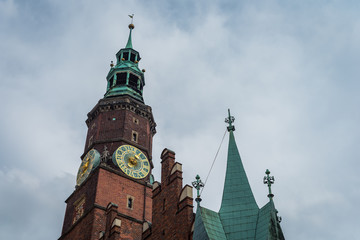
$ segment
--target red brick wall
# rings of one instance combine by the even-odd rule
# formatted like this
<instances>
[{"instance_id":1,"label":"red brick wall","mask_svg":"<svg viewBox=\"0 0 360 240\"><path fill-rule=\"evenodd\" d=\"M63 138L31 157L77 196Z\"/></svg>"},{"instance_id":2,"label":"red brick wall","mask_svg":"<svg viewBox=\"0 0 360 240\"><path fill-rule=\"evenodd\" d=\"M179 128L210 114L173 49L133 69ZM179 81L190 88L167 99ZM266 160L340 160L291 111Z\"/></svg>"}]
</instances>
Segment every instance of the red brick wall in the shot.
<instances>
[{"instance_id":1,"label":"red brick wall","mask_svg":"<svg viewBox=\"0 0 360 240\"><path fill-rule=\"evenodd\" d=\"M162 154L162 175L161 177L162 181L160 185L153 190L153 218L151 230L151 235L144 238L147 240L158 240L156 239L169 240L180 239L182 240L191 239L191 227L194 219L193 208L193 198L185 198L183 201L179 202L181 192L182 192L182 171L176 171L171 175L171 170L175 163L175 153L170 150L165 149Z\"/></svg>"},{"instance_id":2,"label":"red brick wall","mask_svg":"<svg viewBox=\"0 0 360 240\"><path fill-rule=\"evenodd\" d=\"M151 186L143 181L134 181L125 177L115 173L111 168L101 165L92 173L89 176L80 187L76 189L72 195L66 200L67 206L61 239L67 240L78 239L99 239L99 232L104 230L107 237L110 237L110 227L108 225L112 223L114 216L109 220L106 210L110 202L117 205L115 217L121 220L121 226L119 229L119 237L122 239L142 239L142 224L144 220L152 222L152 190ZM85 196L85 206L84 215L78 221L73 224L74 210L74 203ZM132 196L134 200L132 209L127 208L127 199L128 195ZM114 239L121 239L113 236L117 234L111 236Z\"/></svg>"},{"instance_id":3,"label":"red brick wall","mask_svg":"<svg viewBox=\"0 0 360 240\"><path fill-rule=\"evenodd\" d=\"M150 107L129 97L123 96L117 98L105 99L101 99L91 112L88 114L88 118L86 121L88 129L84 150L84 156L93 147L102 153L106 144L107 150L112 154L121 144L130 144L144 151L151 160L152 152L152 138L156 131L155 128L156 124L154 121ZM134 142L132 139L132 132L134 131L138 132L138 141ZM134 123L134 117L138 121Z\"/></svg>"}]
</instances>

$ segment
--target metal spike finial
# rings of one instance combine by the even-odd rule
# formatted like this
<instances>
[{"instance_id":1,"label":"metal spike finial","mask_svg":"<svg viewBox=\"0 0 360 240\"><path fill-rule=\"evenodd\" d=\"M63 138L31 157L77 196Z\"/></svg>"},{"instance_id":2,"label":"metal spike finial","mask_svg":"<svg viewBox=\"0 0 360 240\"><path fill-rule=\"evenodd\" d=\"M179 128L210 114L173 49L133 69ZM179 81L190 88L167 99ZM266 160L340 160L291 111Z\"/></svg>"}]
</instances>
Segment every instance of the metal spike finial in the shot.
<instances>
[{"instance_id":1,"label":"metal spike finial","mask_svg":"<svg viewBox=\"0 0 360 240\"><path fill-rule=\"evenodd\" d=\"M197 198L195 200L199 205L202 200L200 197L200 189L204 187L205 185L201 180L199 175L196 176L196 181L192 182L193 187L197 190Z\"/></svg>"},{"instance_id":2,"label":"metal spike finial","mask_svg":"<svg viewBox=\"0 0 360 240\"><path fill-rule=\"evenodd\" d=\"M265 172L266 176L264 176L263 183L268 185L269 192L268 196L271 201L274 196L274 194L272 194L271 189L271 185L274 184L274 176L270 176L270 172L267 168Z\"/></svg>"},{"instance_id":3,"label":"metal spike finial","mask_svg":"<svg viewBox=\"0 0 360 240\"><path fill-rule=\"evenodd\" d=\"M131 24L130 22L129 27L130 29L134 29L133 19L134 15L134 14L130 15L128 15L131 19Z\"/></svg>"},{"instance_id":4,"label":"metal spike finial","mask_svg":"<svg viewBox=\"0 0 360 240\"><path fill-rule=\"evenodd\" d=\"M225 119L225 123L228 123L229 125L227 128L227 129L230 133L230 131L235 131L235 126L232 125L232 124L235 120L235 119L232 115L231 117L230 110L229 108L228 110L228 118Z\"/></svg>"},{"instance_id":5,"label":"metal spike finial","mask_svg":"<svg viewBox=\"0 0 360 240\"><path fill-rule=\"evenodd\" d=\"M134 14L130 15L127 15L131 18L131 22L128 26L130 30L127 44L126 44L125 48L129 48L131 49L133 48L132 44L132 40L131 37L132 31L134 28L133 20Z\"/></svg>"}]
</instances>

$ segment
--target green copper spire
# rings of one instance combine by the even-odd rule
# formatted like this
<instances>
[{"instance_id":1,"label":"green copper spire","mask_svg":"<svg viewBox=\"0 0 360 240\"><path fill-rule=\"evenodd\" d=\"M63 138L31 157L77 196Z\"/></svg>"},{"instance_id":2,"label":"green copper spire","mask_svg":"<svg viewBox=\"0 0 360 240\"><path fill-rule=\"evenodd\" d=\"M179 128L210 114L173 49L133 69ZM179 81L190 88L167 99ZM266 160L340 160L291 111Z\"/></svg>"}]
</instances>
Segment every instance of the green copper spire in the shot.
<instances>
[{"instance_id":1,"label":"green copper spire","mask_svg":"<svg viewBox=\"0 0 360 240\"><path fill-rule=\"evenodd\" d=\"M225 122L229 124L227 128L229 132L229 140L226 175L221 206L219 213L224 229L228 239L250 239L254 239L259 208L258 207L254 197L245 172L240 156L235 140L233 132L235 128L233 125L235 118L230 115L230 110L228 110L229 115Z\"/></svg>"},{"instance_id":2,"label":"green copper spire","mask_svg":"<svg viewBox=\"0 0 360 240\"><path fill-rule=\"evenodd\" d=\"M277 214L278 212L275 207L271 190L271 185L274 181L273 177L269 175L271 171L267 170L264 179L264 183L268 184L270 201L266 205L259 209L254 197L245 172L235 140L234 135L235 128L233 124L235 119L228 109L228 118L224 121L228 124L227 129L229 132L229 142L226 173L222 201L220 209L218 213L198 205L195 220L193 238L195 240L237 240L241 239L254 240L285 240L280 226L281 218ZM199 198L199 188L194 185L198 192Z\"/></svg>"},{"instance_id":3,"label":"green copper spire","mask_svg":"<svg viewBox=\"0 0 360 240\"><path fill-rule=\"evenodd\" d=\"M110 70L107 76L107 89L105 94L105 98L115 97L127 95L141 102L144 102L142 97L143 93L143 88L145 84L144 74L145 70L140 70L138 65L140 60L141 60L139 52L133 49L132 44L132 30L134 29L134 25L131 20L131 24L129 26L130 31L128 41L125 48L119 50L116 55L117 61L115 65L112 61L110 65ZM133 18L133 15L129 15L129 17Z\"/></svg>"},{"instance_id":4,"label":"green copper spire","mask_svg":"<svg viewBox=\"0 0 360 240\"><path fill-rule=\"evenodd\" d=\"M130 49L134 48L132 46L132 37L131 39L132 30L134 29L133 18L134 14L128 16L131 18L131 22L128 27L129 27L130 31L127 43L125 48L132 48Z\"/></svg>"},{"instance_id":5,"label":"green copper spire","mask_svg":"<svg viewBox=\"0 0 360 240\"><path fill-rule=\"evenodd\" d=\"M129 25L130 30L129 37L128 36L128 41L125 48L132 48L130 49L134 48L132 46L132 41L131 36L132 30L134 27L134 25L132 24Z\"/></svg>"}]
</instances>

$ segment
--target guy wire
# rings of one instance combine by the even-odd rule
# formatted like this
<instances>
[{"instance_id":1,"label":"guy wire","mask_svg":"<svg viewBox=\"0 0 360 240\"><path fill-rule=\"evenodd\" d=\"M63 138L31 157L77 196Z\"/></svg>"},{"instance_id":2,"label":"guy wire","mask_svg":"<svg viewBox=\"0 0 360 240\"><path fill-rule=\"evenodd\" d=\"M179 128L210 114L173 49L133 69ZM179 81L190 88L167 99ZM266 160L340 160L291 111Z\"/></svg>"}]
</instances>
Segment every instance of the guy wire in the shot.
<instances>
[{"instance_id":1,"label":"guy wire","mask_svg":"<svg viewBox=\"0 0 360 240\"><path fill-rule=\"evenodd\" d=\"M223 136L219 147L217 151L211 166L206 178L204 184L204 189L203 187L200 193L201 196L203 190L204 190L205 187L209 176L213 167L217 157L220 149L222 145L224 139L227 131L227 129L226 129Z\"/></svg>"}]
</instances>

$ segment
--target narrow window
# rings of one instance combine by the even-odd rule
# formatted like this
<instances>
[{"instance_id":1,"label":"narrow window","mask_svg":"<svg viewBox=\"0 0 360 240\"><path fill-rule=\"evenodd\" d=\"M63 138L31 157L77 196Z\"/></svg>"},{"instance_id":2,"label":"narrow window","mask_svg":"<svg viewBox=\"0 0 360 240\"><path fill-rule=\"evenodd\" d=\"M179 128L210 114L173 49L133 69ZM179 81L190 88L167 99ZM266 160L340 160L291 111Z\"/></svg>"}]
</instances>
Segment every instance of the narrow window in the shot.
<instances>
[{"instance_id":1,"label":"narrow window","mask_svg":"<svg viewBox=\"0 0 360 240\"><path fill-rule=\"evenodd\" d=\"M136 131L132 131L132 141L137 142L138 142L138 133Z\"/></svg>"},{"instance_id":2,"label":"narrow window","mask_svg":"<svg viewBox=\"0 0 360 240\"><path fill-rule=\"evenodd\" d=\"M134 197L128 195L127 198L127 208L129 209L133 209L134 201Z\"/></svg>"},{"instance_id":3,"label":"narrow window","mask_svg":"<svg viewBox=\"0 0 360 240\"><path fill-rule=\"evenodd\" d=\"M163 212L165 210L166 200L167 199L163 199L163 210L162 208Z\"/></svg>"},{"instance_id":4,"label":"narrow window","mask_svg":"<svg viewBox=\"0 0 360 240\"><path fill-rule=\"evenodd\" d=\"M139 124L139 120L137 118L133 117L133 121L135 124Z\"/></svg>"}]
</instances>

